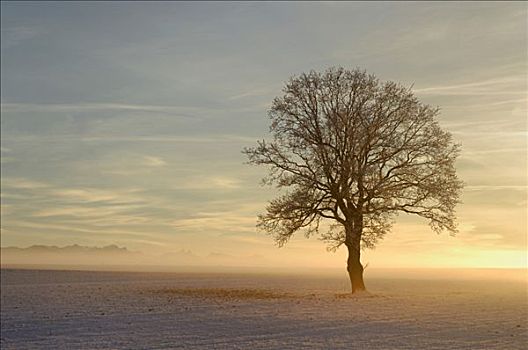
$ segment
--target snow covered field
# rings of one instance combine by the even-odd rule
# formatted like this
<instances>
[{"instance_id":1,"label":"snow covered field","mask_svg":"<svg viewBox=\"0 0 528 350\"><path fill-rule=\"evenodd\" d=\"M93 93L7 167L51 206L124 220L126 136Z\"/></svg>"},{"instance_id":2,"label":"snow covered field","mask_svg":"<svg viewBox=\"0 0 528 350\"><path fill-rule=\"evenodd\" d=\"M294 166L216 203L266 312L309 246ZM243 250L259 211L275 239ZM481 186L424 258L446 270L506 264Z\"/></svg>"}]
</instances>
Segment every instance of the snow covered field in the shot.
<instances>
[{"instance_id":1,"label":"snow covered field","mask_svg":"<svg viewBox=\"0 0 528 350\"><path fill-rule=\"evenodd\" d=\"M345 297L341 294L349 287L345 276L321 277L274 275L95 272L19 270L4 269L1 273L1 349L10 349L349 349L526 349L528 342L528 306L526 281L498 281L423 279L396 279L365 276L371 295L360 297Z\"/></svg>"}]
</instances>

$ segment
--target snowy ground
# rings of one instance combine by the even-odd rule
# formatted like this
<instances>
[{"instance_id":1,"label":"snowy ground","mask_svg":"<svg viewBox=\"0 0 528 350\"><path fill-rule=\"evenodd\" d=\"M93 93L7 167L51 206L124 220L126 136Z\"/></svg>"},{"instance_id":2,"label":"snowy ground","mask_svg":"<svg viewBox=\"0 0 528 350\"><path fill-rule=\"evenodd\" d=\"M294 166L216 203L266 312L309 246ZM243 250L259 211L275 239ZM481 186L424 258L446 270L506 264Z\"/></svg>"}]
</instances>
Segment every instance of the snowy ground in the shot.
<instances>
[{"instance_id":1,"label":"snowy ground","mask_svg":"<svg viewBox=\"0 0 528 350\"><path fill-rule=\"evenodd\" d=\"M348 287L345 277L309 277L221 274L194 274L1 270L1 349L330 349L528 349L528 306L525 282L495 282L367 278L370 296L348 298L341 295Z\"/></svg>"}]
</instances>

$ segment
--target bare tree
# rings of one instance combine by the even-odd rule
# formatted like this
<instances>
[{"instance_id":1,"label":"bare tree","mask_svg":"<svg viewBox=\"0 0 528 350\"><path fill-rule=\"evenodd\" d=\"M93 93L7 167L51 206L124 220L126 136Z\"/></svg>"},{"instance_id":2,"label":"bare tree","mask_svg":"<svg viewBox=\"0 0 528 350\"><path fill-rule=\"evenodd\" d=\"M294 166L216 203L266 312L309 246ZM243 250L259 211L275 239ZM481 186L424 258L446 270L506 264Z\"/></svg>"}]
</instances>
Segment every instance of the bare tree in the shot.
<instances>
[{"instance_id":1,"label":"bare tree","mask_svg":"<svg viewBox=\"0 0 528 350\"><path fill-rule=\"evenodd\" d=\"M257 227L273 236L279 246L284 245L296 231L303 231L307 237L318 233L332 251L344 244L348 250L347 268L353 292L365 290L360 254L362 248L372 248L390 230L395 217L400 212L417 215L428 219L432 229L437 232L444 230L456 233L455 209L462 186L456 175L454 164L459 149L448 132L442 130L435 118L440 110L419 102L410 89L393 82L380 82L376 77L358 69L350 71L340 68L331 68L322 73L312 72L291 78L286 84L282 97L275 98L269 112L273 142L259 141L256 147L243 149L251 164L268 165L270 171L264 182L289 190L268 204L266 214L259 215ZM331 222L322 231L321 221L327 219Z\"/></svg>"}]
</instances>

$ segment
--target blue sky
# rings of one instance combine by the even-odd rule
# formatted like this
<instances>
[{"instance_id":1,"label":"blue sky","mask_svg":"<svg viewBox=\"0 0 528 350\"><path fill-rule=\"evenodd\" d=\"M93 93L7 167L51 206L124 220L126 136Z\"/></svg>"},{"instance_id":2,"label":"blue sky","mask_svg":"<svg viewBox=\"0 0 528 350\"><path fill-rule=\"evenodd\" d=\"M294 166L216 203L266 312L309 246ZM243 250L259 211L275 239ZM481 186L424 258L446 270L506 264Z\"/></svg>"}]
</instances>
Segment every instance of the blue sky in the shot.
<instances>
[{"instance_id":1,"label":"blue sky","mask_svg":"<svg viewBox=\"0 0 528 350\"><path fill-rule=\"evenodd\" d=\"M394 80L412 87L422 101L441 107L440 122L464 146L457 170L467 185L459 211L460 232L457 237L435 236L421 220L401 217L392 234L366 257L382 265L437 265L448 259L455 265L526 266L527 5L521 2L406 3L402 2L256 3L234 2L129 2L37 3L1 2L2 246L41 244L121 245L135 250L161 252L189 249L201 255L217 252L239 256L258 254L277 264L286 260L305 265L316 259L323 266L342 266L342 257L326 253L321 242L300 237L281 250L275 248L270 238L255 232L256 213L261 212L276 190L258 185L264 170L245 165L241 149L268 135L267 110L289 76L314 69L321 70L331 66L360 67L384 80Z\"/></svg>"}]
</instances>

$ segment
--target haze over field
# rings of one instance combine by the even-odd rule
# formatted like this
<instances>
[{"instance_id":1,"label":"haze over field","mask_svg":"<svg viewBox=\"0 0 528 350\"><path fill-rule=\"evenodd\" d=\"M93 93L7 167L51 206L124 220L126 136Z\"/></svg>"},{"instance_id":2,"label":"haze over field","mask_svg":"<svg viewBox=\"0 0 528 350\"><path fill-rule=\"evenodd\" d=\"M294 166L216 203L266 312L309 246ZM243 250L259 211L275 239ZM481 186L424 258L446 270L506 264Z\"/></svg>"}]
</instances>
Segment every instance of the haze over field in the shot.
<instances>
[{"instance_id":1,"label":"haze over field","mask_svg":"<svg viewBox=\"0 0 528 350\"><path fill-rule=\"evenodd\" d=\"M392 80L411 86L421 101L441 107L440 123L463 146L456 170L466 185L458 210L459 232L456 237L432 234L425 221L401 215L394 228L374 251L366 251L363 260L371 267L458 267L527 268L527 4L520 2L498 3L202 3L1 3L1 156L1 247L43 245L120 246L152 257L190 252L198 257L232 257L244 266L255 261L263 266L302 266L316 268L342 268L346 252L326 253L323 242L298 236L282 249L277 249L270 238L255 231L256 216L277 191L258 185L263 170L245 165L241 149L269 136L266 113L274 97L280 95L284 81L293 74L335 66L363 68L384 80Z\"/></svg>"}]
</instances>

